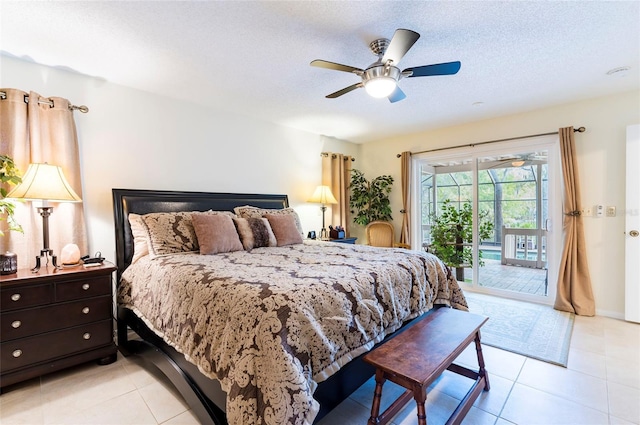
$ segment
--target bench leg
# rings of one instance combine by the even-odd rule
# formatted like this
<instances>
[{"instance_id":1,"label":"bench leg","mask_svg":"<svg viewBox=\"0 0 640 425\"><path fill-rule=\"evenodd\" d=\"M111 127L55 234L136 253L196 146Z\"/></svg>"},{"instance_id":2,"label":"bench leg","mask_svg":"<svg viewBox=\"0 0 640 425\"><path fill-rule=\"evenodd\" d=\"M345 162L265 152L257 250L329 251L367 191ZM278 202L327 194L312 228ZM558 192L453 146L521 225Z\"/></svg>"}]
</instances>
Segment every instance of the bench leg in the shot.
<instances>
[{"instance_id":1,"label":"bench leg","mask_svg":"<svg viewBox=\"0 0 640 425\"><path fill-rule=\"evenodd\" d=\"M427 396L426 395L426 389L422 387L413 389L413 395L417 405L417 409L418 425L427 425L427 420L425 404Z\"/></svg>"},{"instance_id":2,"label":"bench leg","mask_svg":"<svg viewBox=\"0 0 640 425\"><path fill-rule=\"evenodd\" d=\"M383 385L386 380L384 376L384 372L377 368L375 376L376 386L374 392L374 396L372 405L371 416L368 422L369 425L375 425L379 424L379 413L381 401L382 389Z\"/></svg>"},{"instance_id":3,"label":"bench leg","mask_svg":"<svg viewBox=\"0 0 640 425\"><path fill-rule=\"evenodd\" d=\"M480 331L478 330L475 337L475 345L477 354L479 369L478 375L481 377L484 377L485 385L484 390L489 392L490 387L488 375L486 372L484 360L482 351L481 342Z\"/></svg>"}]
</instances>

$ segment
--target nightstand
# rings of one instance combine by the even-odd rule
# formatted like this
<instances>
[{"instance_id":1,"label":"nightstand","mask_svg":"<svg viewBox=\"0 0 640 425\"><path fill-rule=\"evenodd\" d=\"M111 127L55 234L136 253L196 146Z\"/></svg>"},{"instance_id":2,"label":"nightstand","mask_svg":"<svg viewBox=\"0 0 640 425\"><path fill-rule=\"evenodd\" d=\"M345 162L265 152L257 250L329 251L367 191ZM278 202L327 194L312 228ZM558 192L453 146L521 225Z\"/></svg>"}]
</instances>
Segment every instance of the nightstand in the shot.
<instances>
[{"instance_id":1,"label":"nightstand","mask_svg":"<svg viewBox=\"0 0 640 425\"><path fill-rule=\"evenodd\" d=\"M43 268L37 273L32 273L30 269L20 269L16 274L2 277L0 284L0 390L9 385L71 366L94 360L101 364L109 364L116 360L116 347L113 340L112 297L112 274L117 268L111 263L105 262L99 266L86 268L82 265L56 270L51 267Z\"/></svg>"},{"instance_id":2,"label":"nightstand","mask_svg":"<svg viewBox=\"0 0 640 425\"><path fill-rule=\"evenodd\" d=\"M331 239L328 241L332 242L341 243L351 244L355 244L357 237L348 237L350 238L335 239Z\"/></svg>"}]
</instances>

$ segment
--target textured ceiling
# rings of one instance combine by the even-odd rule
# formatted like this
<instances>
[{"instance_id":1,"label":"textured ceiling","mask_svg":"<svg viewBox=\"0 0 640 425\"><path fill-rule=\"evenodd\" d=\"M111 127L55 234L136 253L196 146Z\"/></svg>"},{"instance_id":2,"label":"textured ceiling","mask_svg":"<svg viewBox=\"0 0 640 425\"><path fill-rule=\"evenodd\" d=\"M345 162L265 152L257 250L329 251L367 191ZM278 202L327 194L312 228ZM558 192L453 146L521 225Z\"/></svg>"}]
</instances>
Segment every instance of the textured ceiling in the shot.
<instances>
[{"instance_id":1,"label":"textured ceiling","mask_svg":"<svg viewBox=\"0 0 640 425\"><path fill-rule=\"evenodd\" d=\"M319 134L362 143L393 135L452 125L640 88L640 1L505 2L477 1L281 2L277 1L155 2L17 2L1 0L0 50L3 54L47 65L61 67L122 85L219 108ZM308 66L314 58L365 68L377 59L367 48L370 41L382 37L391 38L396 28L412 29L422 35L398 66L404 68L458 60L463 63L460 72L453 76L419 77L399 81L408 98L393 104L384 99L372 99L361 88L334 100L323 96L360 81L356 75ZM624 77L606 75L609 70L622 66L631 67Z\"/></svg>"}]
</instances>

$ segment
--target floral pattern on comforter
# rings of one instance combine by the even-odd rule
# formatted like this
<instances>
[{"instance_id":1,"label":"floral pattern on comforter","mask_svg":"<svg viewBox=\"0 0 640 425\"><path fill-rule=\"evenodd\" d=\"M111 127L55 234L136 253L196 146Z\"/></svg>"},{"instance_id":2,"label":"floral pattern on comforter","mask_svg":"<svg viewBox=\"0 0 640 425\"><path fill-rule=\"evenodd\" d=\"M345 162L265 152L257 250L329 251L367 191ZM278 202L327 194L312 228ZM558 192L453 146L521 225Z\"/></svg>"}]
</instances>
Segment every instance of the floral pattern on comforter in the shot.
<instances>
[{"instance_id":1,"label":"floral pattern on comforter","mask_svg":"<svg viewBox=\"0 0 640 425\"><path fill-rule=\"evenodd\" d=\"M167 342L181 352L207 376L219 380L227 395L227 415L229 424L311 424L318 411L318 404L312 397L318 382L325 380L350 360L368 350L407 321L431 309L435 303L466 310L467 304L455 279L444 265L431 254L400 249L381 249L367 246L307 241L302 244L212 255L176 254L141 259L124 272L119 287L119 304L131 309Z\"/></svg>"}]
</instances>

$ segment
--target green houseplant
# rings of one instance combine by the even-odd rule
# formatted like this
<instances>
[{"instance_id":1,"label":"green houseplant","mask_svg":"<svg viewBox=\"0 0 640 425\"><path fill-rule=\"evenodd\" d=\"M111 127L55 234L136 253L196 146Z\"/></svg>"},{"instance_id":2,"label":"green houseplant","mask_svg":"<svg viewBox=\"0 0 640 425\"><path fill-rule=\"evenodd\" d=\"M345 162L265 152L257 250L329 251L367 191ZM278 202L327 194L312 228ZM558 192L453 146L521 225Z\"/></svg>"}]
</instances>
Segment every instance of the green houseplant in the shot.
<instances>
[{"instance_id":1,"label":"green houseplant","mask_svg":"<svg viewBox=\"0 0 640 425\"><path fill-rule=\"evenodd\" d=\"M14 217L15 209L15 205L13 201L5 199L9 191L7 187L21 183L20 173L13 160L8 156L4 155L0 155L0 221L6 221L7 223L6 230L23 232L22 227L16 222ZM0 227L0 237L4 235L3 229Z\"/></svg>"},{"instance_id":2,"label":"green houseplant","mask_svg":"<svg viewBox=\"0 0 640 425\"><path fill-rule=\"evenodd\" d=\"M351 181L349 187L351 191L350 202L351 211L354 215L353 219L355 223L365 226L371 222L377 220L388 221L392 220L390 202L389 197L394 179L388 175L379 176L370 181L365 178L364 173L354 168L351 172Z\"/></svg>"},{"instance_id":3,"label":"green houseplant","mask_svg":"<svg viewBox=\"0 0 640 425\"><path fill-rule=\"evenodd\" d=\"M464 282L464 267L472 265L472 249L471 245L473 232L472 226L473 222L472 205L467 202L459 209L449 200L445 200L439 215L432 215L431 236L431 243L428 249L448 266L456 269L456 279ZM488 211L479 213L479 224L478 231L480 240L489 238L493 231L493 223L486 219ZM482 251L478 251L479 264L484 265L482 258Z\"/></svg>"}]
</instances>

